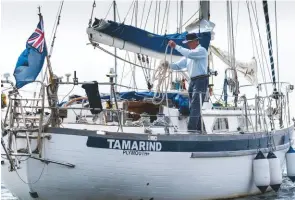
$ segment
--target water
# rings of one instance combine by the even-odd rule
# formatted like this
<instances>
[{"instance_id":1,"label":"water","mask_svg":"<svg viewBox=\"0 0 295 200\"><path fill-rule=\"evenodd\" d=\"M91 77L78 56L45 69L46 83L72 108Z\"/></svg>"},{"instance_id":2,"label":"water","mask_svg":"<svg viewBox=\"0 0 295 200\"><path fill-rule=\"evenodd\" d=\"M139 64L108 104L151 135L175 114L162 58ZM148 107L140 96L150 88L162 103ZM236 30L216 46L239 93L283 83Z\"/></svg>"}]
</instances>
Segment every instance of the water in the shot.
<instances>
[{"instance_id":1,"label":"water","mask_svg":"<svg viewBox=\"0 0 295 200\"><path fill-rule=\"evenodd\" d=\"M273 192L265 193L267 194L253 196L242 198L238 198L235 200L294 200L295 198L295 183L293 183L286 177L284 177L283 182L279 191L278 192L278 193ZM4 186L5 185L1 184L1 199L4 200L17 200L17 198L12 195Z\"/></svg>"},{"instance_id":2,"label":"water","mask_svg":"<svg viewBox=\"0 0 295 200\"><path fill-rule=\"evenodd\" d=\"M15 197L9 192L9 190L5 188L5 187L1 182L1 200L15 200L19 199Z\"/></svg>"}]
</instances>

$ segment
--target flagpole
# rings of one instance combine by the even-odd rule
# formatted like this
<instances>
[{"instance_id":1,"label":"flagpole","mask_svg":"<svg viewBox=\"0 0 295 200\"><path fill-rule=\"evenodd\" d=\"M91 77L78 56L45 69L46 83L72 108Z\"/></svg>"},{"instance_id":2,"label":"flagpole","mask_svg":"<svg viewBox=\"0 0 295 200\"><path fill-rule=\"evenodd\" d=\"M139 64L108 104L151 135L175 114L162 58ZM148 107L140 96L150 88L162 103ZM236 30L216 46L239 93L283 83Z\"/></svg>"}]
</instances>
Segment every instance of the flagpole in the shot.
<instances>
[{"instance_id":1,"label":"flagpole","mask_svg":"<svg viewBox=\"0 0 295 200\"><path fill-rule=\"evenodd\" d=\"M56 83L54 81L54 76L53 71L51 65L50 58L48 54L48 51L45 36L45 32L44 34L44 50L46 51L46 55L47 67L49 74L49 86L50 94L46 94L48 95L48 102L50 107L56 107L58 101L57 92L58 87ZM42 153L42 145L41 132L43 132L41 123L43 120L43 112L41 112L39 128L38 140L37 145L37 149L36 149L39 154L40 157ZM51 119L52 117L51 123L52 127L56 127L58 123L58 113L57 109L53 108L51 110ZM44 25L43 22L43 17L41 13L41 9L39 5L38 9L39 13L38 12L40 22L42 23L42 27ZM43 95L42 98L45 98L45 94L43 89L42 92ZM44 81L43 79L43 81L42 84Z\"/></svg>"},{"instance_id":2,"label":"flagpole","mask_svg":"<svg viewBox=\"0 0 295 200\"><path fill-rule=\"evenodd\" d=\"M51 84L53 80L53 71L51 66L51 62L49 57L48 55L48 51L46 42L45 35L44 36L44 44L45 44L44 46L47 53L46 58L47 63L47 67L49 71L49 78ZM38 12L39 10L38 16L39 14L39 19L40 21L42 20L43 22L43 17L41 13L41 8L42 7L38 6Z\"/></svg>"},{"instance_id":3,"label":"flagpole","mask_svg":"<svg viewBox=\"0 0 295 200\"><path fill-rule=\"evenodd\" d=\"M44 36L44 43L45 49L47 53L46 58L48 71L49 73L49 84L50 96L48 93L48 98L49 106L52 107L57 107L58 101L57 90L58 92L58 85L55 79L54 78L54 74L52 68L50 59L50 55L48 55L48 50L45 38L45 34ZM51 121L51 126L53 127L57 127L59 123L58 116L58 111L56 108L52 108L51 111L52 120ZM40 20L43 20L43 17L40 11L40 6L39 9L39 14Z\"/></svg>"}]
</instances>

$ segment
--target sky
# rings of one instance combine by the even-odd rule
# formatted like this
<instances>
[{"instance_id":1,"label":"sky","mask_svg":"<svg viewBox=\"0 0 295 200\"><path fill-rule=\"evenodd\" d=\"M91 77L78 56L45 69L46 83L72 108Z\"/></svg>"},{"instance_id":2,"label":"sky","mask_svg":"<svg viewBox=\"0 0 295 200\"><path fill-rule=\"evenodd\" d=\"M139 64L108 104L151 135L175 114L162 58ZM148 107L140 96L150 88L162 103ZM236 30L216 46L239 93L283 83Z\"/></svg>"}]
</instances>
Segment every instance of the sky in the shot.
<instances>
[{"instance_id":1,"label":"sky","mask_svg":"<svg viewBox=\"0 0 295 200\"><path fill-rule=\"evenodd\" d=\"M93 1L75 1L65 0L58 29L51 59L52 68L57 75L65 77L65 73L72 73L76 70L79 81L89 81L96 80L101 83L109 80L106 76L110 68L114 66L114 58L98 49L94 49L89 43L88 37L86 31L90 17ZM52 32L60 3L60 1L46 1L2 0L1 5L1 74L8 72L11 76L10 78L14 81L13 73L18 57L25 48L26 41L35 29L38 22L38 12L37 7L41 5L41 11L44 18L45 34L47 45L50 46L51 42ZM295 65L294 61L295 45L294 39L295 33L295 1L278 1L277 6L278 60L276 54L276 46L274 1L269 1L269 6L273 45L276 67L278 61L280 81L285 81L294 84L294 71ZM233 1L233 10L234 28L236 43L236 56L237 60L246 62L251 60L253 56L249 18L246 1ZM210 7L211 15L211 21L216 25L214 29L215 37L210 43L221 49L227 50L228 46L226 5L226 1L211 1ZM262 8L262 1L255 1L257 7L259 28L265 50L267 61L269 60L266 39L266 28ZM126 17L125 24L131 24L132 13L133 9L128 13L132 0L117 0L117 6L121 22ZM94 17L99 18L113 19L112 11L107 15L108 10L111 5L112 1L96 1L96 6L94 10ZM169 18L167 26L167 33L176 33L177 1L171 1L169 12ZM122 85L130 85L131 76L129 64L118 61L118 83L123 76ZM219 75L215 78L215 88L217 91L222 88L225 66L219 59L214 58L214 68L218 71ZM183 22L187 21L199 8L198 1L184 1L184 7ZM145 9L143 11L144 0L139 1L139 11L137 17L137 21L139 26L143 15L143 24L147 18L148 8L150 1L147 1ZM137 68L135 72L136 74L136 81L138 88L146 89L146 85L141 68ZM146 29L152 32L155 23L154 19L155 15L155 2L149 15ZM61 98L71 90L72 86L60 86L60 92ZM23 92L35 90L35 85L30 84L22 88ZM73 91L74 93L85 94L80 86L76 86ZM162 19L165 5L165 1L162 1L161 6L160 20ZM109 91L109 87L101 86L100 91L105 92ZM265 69L267 76L267 81L271 81L268 75L269 65ZM125 58L125 51L119 51L118 55ZM248 84L243 77L240 77L241 84ZM113 48L103 45L101 46L113 52ZM295 104L291 106L291 110L295 115ZM258 68L259 76L259 80L262 81L260 68ZM255 28L256 40L258 35L257 27ZM163 19L158 21L161 28ZM253 91L253 87L244 92ZM164 21L164 29L166 24ZM294 98L292 93L291 98Z\"/></svg>"}]
</instances>

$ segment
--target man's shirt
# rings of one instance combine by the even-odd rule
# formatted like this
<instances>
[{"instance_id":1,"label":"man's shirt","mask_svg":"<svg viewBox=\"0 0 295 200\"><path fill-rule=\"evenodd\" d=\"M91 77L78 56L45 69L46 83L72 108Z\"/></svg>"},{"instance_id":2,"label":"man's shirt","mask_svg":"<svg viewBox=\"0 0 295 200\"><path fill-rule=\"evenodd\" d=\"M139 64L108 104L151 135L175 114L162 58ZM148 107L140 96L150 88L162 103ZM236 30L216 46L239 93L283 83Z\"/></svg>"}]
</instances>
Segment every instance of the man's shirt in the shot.
<instances>
[{"instance_id":1,"label":"man's shirt","mask_svg":"<svg viewBox=\"0 0 295 200\"><path fill-rule=\"evenodd\" d=\"M182 47L178 45L176 45L175 49L181 54L185 57L181 58L179 61L170 64L170 68L174 70L179 70L185 68L187 68L188 74L190 78L201 75L205 75L207 74L208 60L208 54L206 49L199 44L195 49L190 50Z\"/></svg>"}]
</instances>

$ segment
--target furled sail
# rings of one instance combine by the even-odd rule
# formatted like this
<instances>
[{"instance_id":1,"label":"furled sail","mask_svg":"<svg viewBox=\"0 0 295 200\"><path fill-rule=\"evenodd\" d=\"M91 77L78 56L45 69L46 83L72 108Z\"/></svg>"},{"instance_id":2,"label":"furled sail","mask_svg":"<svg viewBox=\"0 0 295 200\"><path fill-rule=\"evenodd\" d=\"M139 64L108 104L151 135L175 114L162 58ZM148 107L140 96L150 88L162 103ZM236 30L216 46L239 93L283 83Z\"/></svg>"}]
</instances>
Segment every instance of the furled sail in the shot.
<instances>
[{"instance_id":1,"label":"furled sail","mask_svg":"<svg viewBox=\"0 0 295 200\"><path fill-rule=\"evenodd\" d=\"M242 62L236 60L235 62L235 66L237 71L244 75L244 76L251 84L256 86L258 82L257 77L257 63L255 59L256 58L252 58L252 61L248 63ZM215 47L212 45L211 44L209 50L215 55L221 59L226 65L231 66L231 61L232 59L228 52L220 50L220 49Z\"/></svg>"},{"instance_id":2,"label":"furled sail","mask_svg":"<svg viewBox=\"0 0 295 200\"><path fill-rule=\"evenodd\" d=\"M214 36L214 32L213 30L215 26L216 25L212 22L204 19L201 20L197 19L185 27L186 31L190 33L193 32L211 32L211 39L212 41Z\"/></svg>"},{"instance_id":3,"label":"furled sail","mask_svg":"<svg viewBox=\"0 0 295 200\"><path fill-rule=\"evenodd\" d=\"M172 34L159 35L131 26L107 20L100 19L102 20L95 19L95 21L91 27L86 29L89 36L89 40L93 43L102 44L108 45L114 47L128 51L145 55L155 58L161 59L165 59L165 53L167 44L169 40L174 40L178 45L188 48L182 42L185 38L187 32ZM200 41L201 45L207 49L208 49L210 43L211 37L211 32L201 32L197 34L199 34L201 38ZM172 55L172 60L174 61L180 58L181 54L175 50L173 50ZM169 47L167 54L170 54L170 49Z\"/></svg>"}]
</instances>

